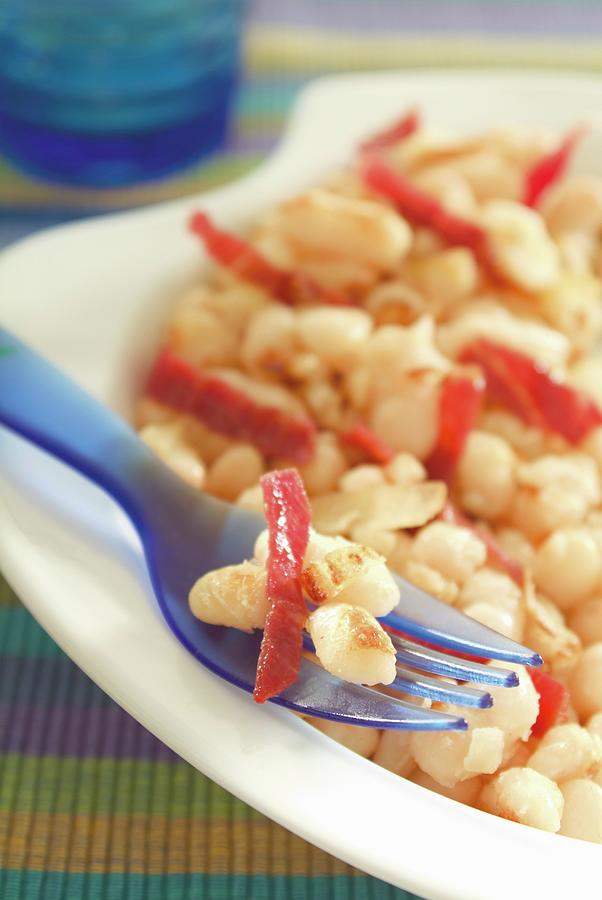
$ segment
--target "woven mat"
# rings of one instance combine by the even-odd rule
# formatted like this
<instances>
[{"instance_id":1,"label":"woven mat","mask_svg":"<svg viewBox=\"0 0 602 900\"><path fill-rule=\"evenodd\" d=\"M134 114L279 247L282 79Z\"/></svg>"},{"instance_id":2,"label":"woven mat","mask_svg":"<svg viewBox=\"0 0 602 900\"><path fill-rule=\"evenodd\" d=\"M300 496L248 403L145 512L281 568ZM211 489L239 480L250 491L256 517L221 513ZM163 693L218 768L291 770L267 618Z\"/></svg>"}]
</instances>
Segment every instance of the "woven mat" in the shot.
<instances>
[{"instance_id":1,"label":"woven mat","mask_svg":"<svg viewBox=\"0 0 602 900\"><path fill-rule=\"evenodd\" d=\"M293 900L412 900L410 895L359 872L285 831L198 773L133 720L86 677L47 636L0 578L0 900ZM221 154L175 179L123 191L78 191L32 182L0 159L0 246L44 226L114 208L135 206L182 195L230 180L256 165L274 145L292 101L307 79L330 71L411 66L531 65L598 71L602 69L602 5L594 0L502 0L257 0L252 5L246 48L246 74L228 142Z\"/></svg>"}]
</instances>

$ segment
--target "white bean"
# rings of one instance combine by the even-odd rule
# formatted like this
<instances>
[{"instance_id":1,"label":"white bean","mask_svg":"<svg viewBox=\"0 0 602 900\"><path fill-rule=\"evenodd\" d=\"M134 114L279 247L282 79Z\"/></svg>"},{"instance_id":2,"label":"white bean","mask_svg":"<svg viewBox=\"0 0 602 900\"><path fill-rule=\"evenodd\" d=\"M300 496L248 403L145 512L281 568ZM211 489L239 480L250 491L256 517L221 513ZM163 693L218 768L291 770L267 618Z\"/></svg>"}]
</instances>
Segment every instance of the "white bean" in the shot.
<instances>
[{"instance_id":1,"label":"white bean","mask_svg":"<svg viewBox=\"0 0 602 900\"><path fill-rule=\"evenodd\" d=\"M312 717L308 720L317 729L330 738L366 759L372 757L378 746L380 734L379 729L355 726Z\"/></svg>"},{"instance_id":2,"label":"white bean","mask_svg":"<svg viewBox=\"0 0 602 900\"><path fill-rule=\"evenodd\" d=\"M595 588L601 573L601 564L597 543L585 529L569 528L555 531L539 548L535 556L533 573L536 585L562 609L570 609L590 594Z\"/></svg>"},{"instance_id":3,"label":"white bean","mask_svg":"<svg viewBox=\"0 0 602 900\"><path fill-rule=\"evenodd\" d=\"M479 269L472 252L465 248L452 248L427 256L422 256L408 260L404 267L404 273L420 294L427 298L432 310L441 310L459 303L467 298L476 290L479 280Z\"/></svg>"},{"instance_id":4,"label":"white bean","mask_svg":"<svg viewBox=\"0 0 602 900\"><path fill-rule=\"evenodd\" d=\"M501 729L489 726L472 728L470 746L463 763L465 770L478 774L492 774L498 769L501 763L504 750L504 735Z\"/></svg>"},{"instance_id":5,"label":"white bean","mask_svg":"<svg viewBox=\"0 0 602 900\"><path fill-rule=\"evenodd\" d=\"M388 480L395 484L412 484L417 483L426 479L426 471L420 461L411 455L406 453L398 453L393 458L383 469Z\"/></svg>"},{"instance_id":6,"label":"white bean","mask_svg":"<svg viewBox=\"0 0 602 900\"><path fill-rule=\"evenodd\" d=\"M249 325L241 347L241 357L244 364L252 371L256 369L280 372L286 369L295 352L295 336L296 320L294 312L281 304L273 304L258 312L252 319Z\"/></svg>"},{"instance_id":7,"label":"white bean","mask_svg":"<svg viewBox=\"0 0 602 900\"><path fill-rule=\"evenodd\" d=\"M545 733L539 745L527 763L529 767L545 775L556 783L591 774L602 760L602 740L577 724L570 723L554 726Z\"/></svg>"},{"instance_id":8,"label":"white bean","mask_svg":"<svg viewBox=\"0 0 602 900\"><path fill-rule=\"evenodd\" d=\"M569 623L570 627L579 637L585 646L602 641L602 597L595 597L585 601L572 610L569 617Z\"/></svg>"},{"instance_id":9,"label":"white bean","mask_svg":"<svg viewBox=\"0 0 602 900\"><path fill-rule=\"evenodd\" d=\"M470 777L463 781L457 783L451 787L447 787L439 783L428 774L418 769L412 774L411 779L414 783L458 802L472 806L475 802L482 788L483 781L480 777Z\"/></svg>"},{"instance_id":10,"label":"white bean","mask_svg":"<svg viewBox=\"0 0 602 900\"><path fill-rule=\"evenodd\" d=\"M373 464L362 464L347 470L339 480L338 486L341 491L346 492L351 492L360 490L375 485L382 485L386 481L384 473L381 467Z\"/></svg>"},{"instance_id":11,"label":"white bean","mask_svg":"<svg viewBox=\"0 0 602 900\"><path fill-rule=\"evenodd\" d=\"M206 489L212 493L226 500L233 501L240 495L243 490L256 484L264 470L264 464L263 457L257 449L248 444L238 444L229 448L214 462L209 471L207 478Z\"/></svg>"},{"instance_id":12,"label":"white bean","mask_svg":"<svg viewBox=\"0 0 602 900\"><path fill-rule=\"evenodd\" d=\"M480 797L480 804L483 809L498 816L551 832L559 831L564 802L561 791L553 781L529 768L516 767L500 773L487 784Z\"/></svg>"},{"instance_id":13,"label":"white bean","mask_svg":"<svg viewBox=\"0 0 602 900\"><path fill-rule=\"evenodd\" d=\"M488 338L529 355L551 369L563 369L567 362L571 351L570 343L566 336L544 324L516 317L510 314L506 308L492 302L485 302L471 305L448 324L440 326L438 332L438 344L443 351L454 358L459 355L465 346L478 338Z\"/></svg>"},{"instance_id":14,"label":"white bean","mask_svg":"<svg viewBox=\"0 0 602 900\"><path fill-rule=\"evenodd\" d=\"M564 800L564 810L561 823L560 834L596 843L602 843L602 787L594 782L586 779L576 779L567 782L561 786L562 793Z\"/></svg>"},{"instance_id":15,"label":"white bean","mask_svg":"<svg viewBox=\"0 0 602 900\"><path fill-rule=\"evenodd\" d=\"M454 605L458 597L458 586L455 582L445 577L438 571L430 566L407 557L402 561L397 562L397 558L394 555L393 562L397 563L397 570L418 587L449 605Z\"/></svg>"},{"instance_id":16,"label":"white bean","mask_svg":"<svg viewBox=\"0 0 602 900\"><path fill-rule=\"evenodd\" d=\"M437 437L439 418L438 414L439 386L428 382L411 383L397 396L389 397L377 403L370 414L370 425L374 432L395 450L408 452L419 459L427 458L434 445Z\"/></svg>"},{"instance_id":17,"label":"white bean","mask_svg":"<svg viewBox=\"0 0 602 900\"><path fill-rule=\"evenodd\" d=\"M212 571L199 578L190 591L189 600L191 610L196 617L207 623L232 627L245 631L263 627L268 607L266 595L266 573L264 568L251 562L245 562Z\"/></svg>"},{"instance_id":18,"label":"white bean","mask_svg":"<svg viewBox=\"0 0 602 900\"><path fill-rule=\"evenodd\" d=\"M301 256L316 256L348 257L355 262L377 271L392 270L408 251L411 240L411 232L406 222L391 209L381 203L344 196L317 187L283 204L274 216L274 223L283 235L299 249Z\"/></svg>"},{"instance_id":19,"label":"white bean","mask_svg":"<svg viewBox=\"0 0 602 900\"><path fill-rule=\"evenodd\" d=\"M416 766L410 751L410 744L411 732L393 729L387 729L382 732L379 744L373 757L374 762L384 768L400 776L407 777Z\"/></svg>"},{"instance_id":20,"label":"white bean","mask_svg":"<svg viewBox=\"0 0 602 900\"><path fill-rule=\"evenodd\" d=\"M300 310L297 315L297 333L302 344L319 357L326 365L342 369L350 368L360 360L366 342L372 330L372 319L367 313L359 309L318 307Z\"/></svg>"},{"instance_id":21,"label":"white bean","mask_svg":"<svg viewBox=\"0 0 602 900\"><path fill-rule=\"evenodd\" d=\"M185 428L177 419L175 422L163 424L147 425L140 430L140 437L175 473L194 487L200 489L204 487L206 475L205 467L201 458L194 448L187 442Z\"/></svg>"},{"instance_id":22,"label":"white bean","mask_svg":"<svg viewBox=\"0 0 602 900\"><path fill-rule=\"evenodd\" d=\"M504 514L512 500L515 487L516 457L509 445L501 437L475 430L470 433L458 466L457 474L462 507L475 515L489 519L494 519Z\"/></svg>"},{"instance_id":23,"label":"white bean","mask_svg":"<svg viewBox=\"0 0 602 900\"><path fill-rule=\"evenodd\" d=\"M310 462L299 467L299 472L309 495L314 496L330 492L334 490L347 467L347 461L337 441L332 434L326 432L317 435L314 456Z\"/></svg>"},{"instance_id":24,"label":"white bean","mask_svg":"<svg viewBox=\"0 0 602 900\"><path fill-rule=\"evenodd\" d=\"M375 618L363 609L342 603L320 606L309 615L308 630L313 641L318 658L326 670L334 675L352 683L369 685L390 683L396 678L396 658L394 648L389 637Z\"/></svg>"},{"instance_id":25,"label":"white bean","mask_svg":"<svg viewBox=\"0 0 602 900\"><path fill-rule=\"evenodd\" d=\"M345 545L328 551L323 559L305 565L302 577L304 589L315 604L344 603L360 607L375 616L387 615L399 602L399 589L382 556L367 547L346 541Z\"/></svg>"},{"instance_id":26,"label":"white bean","mask_svg":"<svg viewBox=\"0 0 602 900\"><path fill-rule=\"evenodd\" d=\"M572 702L579 717L582 721L587 719L596 712L602 711L602 641L588 646L583 652L577 663L568 676L568 683Z\"/></svg>"},{"instance_id":27,"label":"white bean","mask_svg":"<svg viewBox=\"0 0 602 900\"><path fill-rule=\"evenodd\" d=\"M505 276L518 287L530 291L539 291L552 285L558 277L559 271L558 253L554 244L546 230L545 225L539 214L519 203L505 200L494 200L486 204L482 210L481 221L487 232L489 240L489 248L496 265Z\"/></svg>"},{"instance_id":28,"label":"white bean","mask_svg":"<svg viewBox=\"0 0 602 900\"><path fill-rule=\"evenodd\" d=\"M442 522L436 522L424 527L417 536L413 549L414 558L440 571L443 576L459 583L465 582L477 567L484 564L487 554L486 546L469 529Z\"/></svg>"}]
</instances>

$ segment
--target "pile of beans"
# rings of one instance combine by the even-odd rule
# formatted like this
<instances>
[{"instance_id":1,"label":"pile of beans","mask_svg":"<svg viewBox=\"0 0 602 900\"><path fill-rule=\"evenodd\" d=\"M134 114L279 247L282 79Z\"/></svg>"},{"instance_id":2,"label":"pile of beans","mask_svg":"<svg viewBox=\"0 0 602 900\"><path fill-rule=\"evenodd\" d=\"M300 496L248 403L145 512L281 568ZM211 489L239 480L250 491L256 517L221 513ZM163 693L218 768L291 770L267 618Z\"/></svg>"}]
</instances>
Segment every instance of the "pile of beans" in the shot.
<instances>
[{"instance_id":1,"label":"pile of beans","mask_svg":"<svg viewBox=\"0 0 602 900\"><path fill-rule=\"evenodd\" d=\"M312 501L316 531L363 544L385 557L390 568L470 616L542 653L547 673L567 689L568 702L545 733L532 733L539 714L539 695L527 670L520 671L520 686L512 690L495 689L492 709L461 711L472 727L465 733L409 734L313 722L321 731L403 777L471 806L553 832L602 843L602 426L592 427L581 440L570 443L559 432L528 422L487 396L434 512L412 527L394 515L400 488L429 483L428 461L438 439L441 389L446 377L462 369L462 352L482 337L526 355L558 381L602 404L602 358L593 351L602 331L602 180L566 174L544 192L534 209L522 201L527 172L558 145L559 136L533 130L499 129L467 138L421 128L386 148L387 163L451 214L476 225L487 238L488 259L471 246L450 244L435 228L402 216L390 201L367 186L356 164L262 215L247 237L254 248L280 270L303 272L318 284L350 300L348 307L308 302L290 306L234 269L219 265L175 302L165 340L171 351L198 371L214 373L261 404L312 420L317 431L312 459L297 466ZM260 475L292 463L211 429L198 418L145 395L138 404L137 421L142 437L169 465L196 488L261 512ZM525 574L518 581L493 558L478 531L440 516L445 497L472 522L478 522ZM361 423L391 450L386 460L376 460L340 437Z\"/></svg>"}]
</instances>

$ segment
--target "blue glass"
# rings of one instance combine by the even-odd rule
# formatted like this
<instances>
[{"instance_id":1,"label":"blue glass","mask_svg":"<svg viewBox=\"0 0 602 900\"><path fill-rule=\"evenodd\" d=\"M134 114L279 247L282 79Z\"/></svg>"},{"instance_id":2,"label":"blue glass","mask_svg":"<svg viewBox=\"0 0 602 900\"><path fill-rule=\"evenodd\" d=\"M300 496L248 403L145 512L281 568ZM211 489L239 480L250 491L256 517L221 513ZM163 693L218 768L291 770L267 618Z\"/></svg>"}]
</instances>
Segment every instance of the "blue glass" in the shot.
<instances>
[{"instance_id":1,"label":"blue glass","mask_svg":"<svg viewBox=\"0 0 602 900\"><path fill-rule=\"evenodd\" d=\"M67 183L102 187L126 185L163 176L212 152L223 142L239 72L240 31L245 0L0 0L0 152L19 166L42 177Z\"/></svg>"}]
</instances>

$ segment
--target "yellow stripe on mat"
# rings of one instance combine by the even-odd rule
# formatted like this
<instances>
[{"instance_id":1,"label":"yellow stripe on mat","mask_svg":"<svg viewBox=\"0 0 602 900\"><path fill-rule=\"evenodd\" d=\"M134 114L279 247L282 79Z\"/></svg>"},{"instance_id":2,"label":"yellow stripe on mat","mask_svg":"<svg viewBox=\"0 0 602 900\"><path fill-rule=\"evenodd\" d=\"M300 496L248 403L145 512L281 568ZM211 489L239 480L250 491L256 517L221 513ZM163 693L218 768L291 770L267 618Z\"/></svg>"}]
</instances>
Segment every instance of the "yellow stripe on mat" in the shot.
<instances>
[{"instance_id":1,"label":"yellow stripe on mat","mask_svg":"<svg viewBox=\"0 0 602 900\"><path fill-rule=\"evenodd\" d=\"M354 874L352 868L267 820L252 822L252 842L255 853L242 856L233 850L249 840L249 823L159 816L117 816L113 817L19 812L0 816L0 830L8 835L3 861L3 868L108 874L128 871L134 874L158 875L166 872L205 871L211 875L227 872L234 875L252 874L263 871L272 873L277 860L267 848L288 846L281 862L282 874L307 875L309 847L312 876ZM204 860L207 847L211 850Z\"/></svg>"},{"instance_id":2,"label":"yellow stripe on mat","mask_svg":"<svg viewBox=\"0 0 602 900\"><path fill-rule=\"evenodd\" d=\"M581 39L572 41L543 38L539 40L473 35L442 36L438 34L418 34L400 37L383 34L358 37L357 32L328 34L312 29L285 29L271 28L253 31L247 38L246 53L248 68L255 73L272 73L276 70L298 74L309 70L336 71L364 69L411 68L450 66L502 66L563 68L602 71L602 40Z\"/></svg>"}]
</instances>

